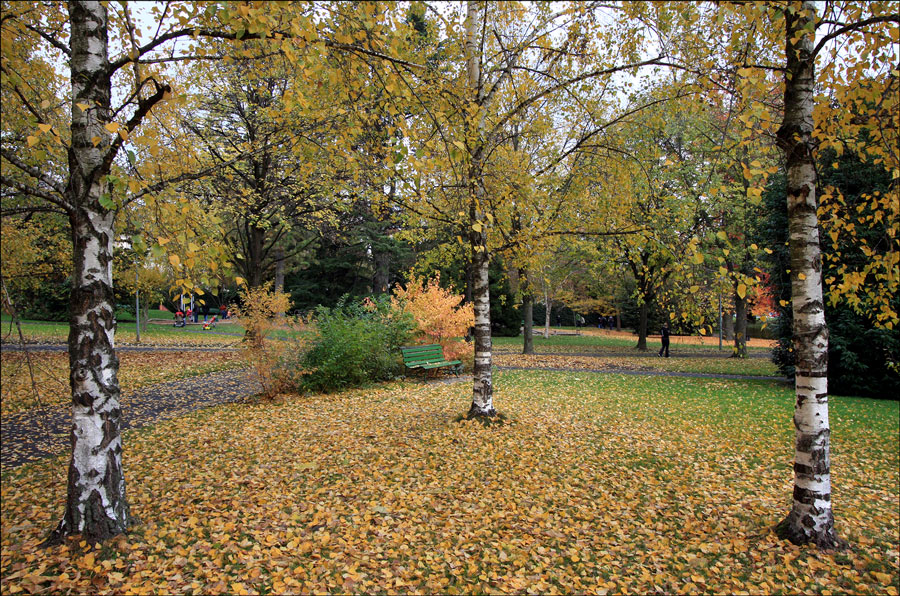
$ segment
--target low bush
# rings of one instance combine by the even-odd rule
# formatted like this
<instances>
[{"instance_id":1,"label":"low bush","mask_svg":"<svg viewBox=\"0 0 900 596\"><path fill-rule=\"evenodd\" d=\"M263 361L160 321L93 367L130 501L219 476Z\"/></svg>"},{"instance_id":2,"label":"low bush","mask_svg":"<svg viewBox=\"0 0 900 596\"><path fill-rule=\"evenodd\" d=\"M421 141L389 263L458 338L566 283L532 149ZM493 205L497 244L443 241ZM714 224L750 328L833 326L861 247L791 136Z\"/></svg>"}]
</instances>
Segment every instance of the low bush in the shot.
<instances>
[{"instance_id":1,"label":"low bush","mask_svg":"<svg viewBox=\"0 0 900 596\"><path fill-rule=\"evenodd\" d=\"M292 363L287 358L282 366L303 371L293 376L292 383L299 392L330 392L396 378L404 372L398 348L409 341L416 326L411 316L391 309L390 302L386 297L375 300L367 299L361 303L348 303L345 295L334 308L319 307L314 314L315 335L306 352L297 356L298 362Z\"/></svg>"}]
</instances>

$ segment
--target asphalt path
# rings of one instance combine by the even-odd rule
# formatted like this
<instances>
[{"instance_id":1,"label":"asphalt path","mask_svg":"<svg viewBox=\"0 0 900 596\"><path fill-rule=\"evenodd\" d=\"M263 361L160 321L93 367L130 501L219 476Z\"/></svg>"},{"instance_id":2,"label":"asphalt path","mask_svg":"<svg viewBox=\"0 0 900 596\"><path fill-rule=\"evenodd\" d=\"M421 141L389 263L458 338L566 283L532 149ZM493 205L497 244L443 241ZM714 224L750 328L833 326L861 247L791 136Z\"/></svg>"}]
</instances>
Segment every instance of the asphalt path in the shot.
<instances>
[{"instance_id":1,"label":"asphalt path","mask_svg":"<svg viewBox=\"0 0 900 596\"><path fill-rule=\"evenodd\" d=\"M248 369L219 372L150 386L122 397L123 430L137 428L184 415L195 410L227 403L241 402L258 393L261 388ZM70 447L71 417L71 406L67 404L4 416L0 424L0 468L5 471L27 463L62 453ZM781 377L642 370L618 368L588 369L581 368L497 366L495 370L541 370L586 373L637 375L667 377L789 381ZM120 346L118 351L182 351L186 349L211 352L233 350L229 348L197 346ZM655 353L587 353L537 353L550 356L631 357L656 357ZM28 349L34 351L64 351L68 347L63 344L31 344ZM714 352L671 354L675 357L717 357ZM22 345L4 344L3 350L22 350ZM456 382L470 380L470 376L443 381L437 380L433 382ZM764 352L752 357L766 357Z\"/></svg>"},{"instance_id":2,"label":"asphalt path","mask_svg":"<svg viewBox=\"0 0 900 596\"><path fill-rule=\"evenodd\" d=\"M241 401L260 392L261 388L247 368L219 372L150 386L121 397L123 430L137 428L180 416L202 408ZM4 416L0 424L0 467L4 471L20 466L26 463L59 454L70 448L70 435L72 422L71 405L66 404Z\"/></svg>"}]
</instances>

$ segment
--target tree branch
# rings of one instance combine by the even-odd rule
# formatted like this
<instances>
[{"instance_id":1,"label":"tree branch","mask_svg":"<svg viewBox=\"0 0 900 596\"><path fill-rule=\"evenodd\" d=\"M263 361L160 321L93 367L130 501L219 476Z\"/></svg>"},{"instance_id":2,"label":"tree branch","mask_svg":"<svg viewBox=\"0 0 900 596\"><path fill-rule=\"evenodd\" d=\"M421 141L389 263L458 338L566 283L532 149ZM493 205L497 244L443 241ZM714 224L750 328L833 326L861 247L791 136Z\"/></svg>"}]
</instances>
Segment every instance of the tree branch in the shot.
<instances>
[{"instance_id":1,"label":"tree branch","mask_svg":"<svg viewBox=\"0 0 900 596\"><path fill-rule=\"evenodd\" d=\"M889 15L874 17L846 25L824 36L815 47L812 52L812 56L817 56L819 52L827 42L841 35L857 30L861 29L869 25L874 24L887 22L900 23L900 14Z\"/></svg>"},{"instance_id":2,"label":"tree branch","mask_svg":"<svg viewBox=\"0 0 900 596\"><path fill-rule=\"evenodd\" d=\"M26 195L42 199L60 207L68 213L74 210L66 201L42 190L37 189L25 184L7 177L0 175L0 184L9 188L13 188Z\"/></svg>"}]
</instances>

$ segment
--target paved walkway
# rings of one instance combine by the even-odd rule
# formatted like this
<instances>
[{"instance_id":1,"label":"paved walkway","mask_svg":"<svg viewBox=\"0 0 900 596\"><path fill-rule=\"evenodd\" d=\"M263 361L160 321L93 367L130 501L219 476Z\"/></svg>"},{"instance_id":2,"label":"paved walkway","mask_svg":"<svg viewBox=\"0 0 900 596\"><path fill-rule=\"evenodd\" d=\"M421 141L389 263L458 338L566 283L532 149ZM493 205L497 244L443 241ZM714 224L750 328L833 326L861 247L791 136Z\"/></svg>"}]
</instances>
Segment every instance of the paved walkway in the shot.
<instances>
[{"instance_id":1,"label":"paved walkway","mask_svg":"<svg viewBox=\"0 0 900 596\"><path fill-rule=\"evenodd\" d=\"M238 402L260 391L260 387L247 369L220 372L151 386L122 397L123 430L140 427L181 416L195 410L225 403ZM70 448L71 416L71 405L67 404L48 408L4 416L0 425L0 466L5 471L23 464L61 453Z\"/></svg>"},{"instance_id":2,"label":"paved walkway","mask_svg":"<svg viewBox=\"0 0 900 596\"><path fill-rule=\"evenodd\" d=\"M178 352L191 351L217 352L226 351L234 351L241 348L232 346L209 346L193 344L181 344L177 345L120 345L116 347L116 352L128 351L139 352L178 351ZM41 352L45 351L58 352L63 352L68 350L68 345L63 343L57 344L26 344L26 347L29 352ZM2 344L0 350L5 351L15 352L24 350L21 344L16 343L14 344Z\"/></svg>"}]
</instances>

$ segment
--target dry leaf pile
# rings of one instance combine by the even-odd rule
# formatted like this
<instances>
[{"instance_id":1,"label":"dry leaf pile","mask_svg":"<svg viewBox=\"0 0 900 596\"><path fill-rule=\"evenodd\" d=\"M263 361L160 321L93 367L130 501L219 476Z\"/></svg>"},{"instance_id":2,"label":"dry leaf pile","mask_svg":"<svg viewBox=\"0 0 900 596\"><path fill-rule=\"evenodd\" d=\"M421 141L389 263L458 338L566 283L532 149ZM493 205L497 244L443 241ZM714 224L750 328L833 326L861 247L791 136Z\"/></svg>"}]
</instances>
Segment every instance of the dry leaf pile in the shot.
<instances>
[{"instance_id":1,"label":"dry leaf pile","mask_svg":"<svg viewBox=\"0 0 900 596\"><path fill-rule=\"evenodd\" d=\"M824 553L778 541L769 529L787 513L791 496L792 392L768 382L514 371L497 374L495 401L510 423L485 429L478 422L455 422L471 400L469 384L394 384L328 396L290 397L282 404L219 406L125 435L125 462L132 513L143 521L132 534L94 550L74 544L40 551L36 545L60 514L66 488L63 458L4 473L2 480L2 594L17 593L467 593L837 593L898 594L898 404L835 397L833 408L833 466L838 532L855 546L849 551Z\"/></svg>"}]
</instances>

